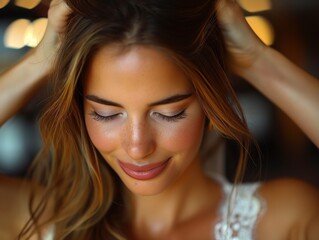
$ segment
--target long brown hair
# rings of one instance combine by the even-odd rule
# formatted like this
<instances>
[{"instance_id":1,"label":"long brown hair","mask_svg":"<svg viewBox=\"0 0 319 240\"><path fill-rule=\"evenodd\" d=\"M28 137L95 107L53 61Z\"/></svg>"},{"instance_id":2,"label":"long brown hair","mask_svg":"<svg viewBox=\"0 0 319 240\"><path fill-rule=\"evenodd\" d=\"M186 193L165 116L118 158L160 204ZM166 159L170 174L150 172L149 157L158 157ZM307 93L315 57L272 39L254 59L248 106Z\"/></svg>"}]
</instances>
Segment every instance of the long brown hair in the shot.
<instances>
[{"instance_id":1,"label":"long brown hair","mask_svg":"<svg viewBox=\"0 0 319 240\"><path fill-rule=\"evenodd\" d=\"M217 25L215 13L215 0L68 0L67 2L73 11L69 18L67 29L53 70L52 81L54 85L52 89L52 96L41 118L40 125L43 138L43 148L32 167L33 178L44 186L43 201L36 205L31 200L30 205L32 217L20 235L27 238L37 227L39 219L50 199L54 198L54 214L48 221L54 223L56 230L56 239L121 239L127 237L124 230L126 210L122 194L120 180L101 158L89 139L85 126L83 117L82 82L85 77L87 65L94 54L103 46L113 43L118 43L124 47L137 44L157 47L163 49L190 78L198 98L209 122L213 125L215 130L225 137L237 141L241 149L239 158L240 162L235 181L240 180L244 170L250 135L235 93L227 76L226 52L220 30Z\"/></svg>"}]
</instances>

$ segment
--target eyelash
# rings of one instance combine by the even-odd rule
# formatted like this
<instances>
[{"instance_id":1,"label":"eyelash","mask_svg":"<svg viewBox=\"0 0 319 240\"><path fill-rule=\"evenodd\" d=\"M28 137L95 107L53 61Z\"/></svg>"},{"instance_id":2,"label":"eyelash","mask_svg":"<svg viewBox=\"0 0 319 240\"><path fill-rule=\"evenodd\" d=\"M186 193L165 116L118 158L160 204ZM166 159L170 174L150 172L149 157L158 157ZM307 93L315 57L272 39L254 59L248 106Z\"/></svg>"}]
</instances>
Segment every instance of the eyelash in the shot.
<instances>
[{"instance_id":1,"label":"eyelash","mask_svg":"<svg viewBox=\"0 0 319 240\"><path fill-rule=\"evenodd\" d=\"M175 115L171 116L167 116L159 113L152 113L162 120L169 122L176 122L179 120L183 119L187 117L186 110L185 108L184 110ZM117 118L120 114L121 113L108 116L102 116L96 112L94 111L93 111L89 114L94 117L92 118L97 121L107 121L105 122L111 121Z\"/></svg>"},{"instance_id":2,"label":"eyelash","mask_svg":"<svg viewBox=\"0 0 319 240\"><path fill-rule=\"evenodd\" d=\"M109 121L113 120L117 117L118 117L119 114L116 114L108 116L103 116L94 111L93 111L89 114L94 117L92 118L97 121Z\"/></svg>"},{"instance_id":3,"label":"eyelash","mask_svg":"<svg viewBox=\"0 0 319 240\"><path fill-rule=\"evenodd\" d=\"M171 116L161 115L163 114L157 113L153 113L162 120L169 122L177 122L179 120L186 118L187 114L186 113L186 109L184 109L184 110L175 115Z\"/></svg>"}]
</instances>

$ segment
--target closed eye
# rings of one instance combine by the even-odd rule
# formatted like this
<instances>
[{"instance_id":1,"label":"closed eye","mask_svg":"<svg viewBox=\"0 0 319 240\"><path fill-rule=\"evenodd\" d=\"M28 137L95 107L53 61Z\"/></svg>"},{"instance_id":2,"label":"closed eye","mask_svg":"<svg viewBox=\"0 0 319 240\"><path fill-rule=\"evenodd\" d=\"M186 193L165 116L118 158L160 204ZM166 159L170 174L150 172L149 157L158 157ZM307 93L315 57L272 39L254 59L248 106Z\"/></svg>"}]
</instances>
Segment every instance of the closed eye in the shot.
<instances>
[{"instance_id":1,"label":"closed eye","mask_svg":"<svg viewBox=\"0 0 319 240\"><path fill-rule=\"evenodd\" d=\"M174 115L170 116L165 115L157 112L154 112L153 115L154 115L161 120L163 120L169 122L177 122L179 120L183 119L187 117L186 110L185 108L184 110Z\"/></svg>"},{"instance_id":2,"label":"closed eye","mask_svg":"<svg viewBox=\"0 0 319 240\"><path fill-rule=\"evenodd\" d=\"M99 121L110 121L114 120L121 115L121 113L113 114L114 115L104 116L99 114L95 111L93 111L89 114L93 117L94 120Z\"/></svg>"}]
</instances>

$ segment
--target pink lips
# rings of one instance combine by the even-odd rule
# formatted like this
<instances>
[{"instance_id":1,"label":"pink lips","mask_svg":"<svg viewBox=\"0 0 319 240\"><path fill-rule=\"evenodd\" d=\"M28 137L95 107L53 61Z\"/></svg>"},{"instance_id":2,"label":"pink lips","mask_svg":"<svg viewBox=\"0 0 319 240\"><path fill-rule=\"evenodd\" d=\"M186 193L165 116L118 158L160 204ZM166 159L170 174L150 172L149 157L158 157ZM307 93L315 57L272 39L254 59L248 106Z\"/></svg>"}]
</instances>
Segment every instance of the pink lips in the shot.
<instances>
[{"instance_id":1,"label":"pink lips","mask_svg":"<svg viewBox=\"0 0 319 240\"><path fill-rule=\"evenodd\" d=\"M131 177L138 180L149 180L154 178L163 172L166 167L167 166L170 159L167 160L162 162L150 164L149 165L139 166L130 163L126 163L119 161L118 161L120 166L125 173Z\"/></svg>"}]
</instances>

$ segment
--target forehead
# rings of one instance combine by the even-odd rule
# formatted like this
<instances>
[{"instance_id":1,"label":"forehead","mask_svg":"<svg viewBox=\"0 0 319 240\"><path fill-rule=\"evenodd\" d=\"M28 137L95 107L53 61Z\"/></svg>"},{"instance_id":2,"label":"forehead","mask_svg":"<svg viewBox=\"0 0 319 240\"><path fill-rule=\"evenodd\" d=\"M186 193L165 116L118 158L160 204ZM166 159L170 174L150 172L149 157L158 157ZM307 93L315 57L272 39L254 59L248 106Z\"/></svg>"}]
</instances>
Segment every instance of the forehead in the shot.
<instances>
[{"instance_id":1,"label":"forehead","mask_svg":"<svg viewBox=\"0 0 319 240\"><path fill-rule=\"evenodd\" d=\"M101 96L113 96L119 99L120 95L127 98L130 97L138 98L140 95L147 96L155 98L187 91L192 91L192 86L191 82L184 73L172 59L163 51L154 47L146 46L134 46L124 49L117 45L107 45L99 50L92 58L89 65L84 85L84 89L87 94L95 94Z\"/></svg>"}]
</instances>

